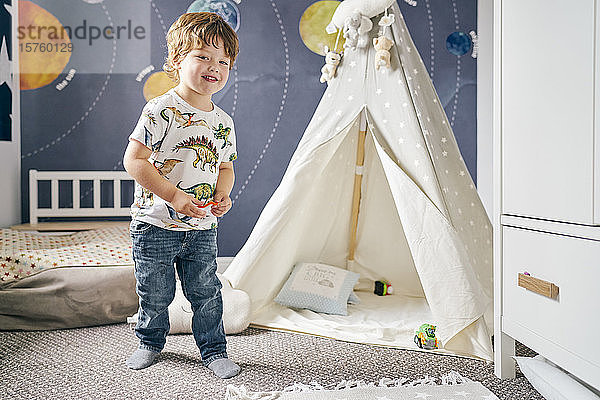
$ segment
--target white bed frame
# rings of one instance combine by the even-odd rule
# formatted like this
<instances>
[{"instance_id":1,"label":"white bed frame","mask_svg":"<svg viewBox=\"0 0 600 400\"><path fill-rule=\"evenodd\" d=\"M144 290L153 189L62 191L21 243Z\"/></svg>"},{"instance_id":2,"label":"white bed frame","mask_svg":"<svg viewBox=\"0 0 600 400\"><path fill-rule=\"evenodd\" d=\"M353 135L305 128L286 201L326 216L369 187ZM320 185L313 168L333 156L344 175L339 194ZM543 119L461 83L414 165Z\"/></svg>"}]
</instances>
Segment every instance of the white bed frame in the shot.
<instances>
[{"instance_id":1,"label":"white bed frame","mask_svg":"<svg viewBox=\"0 0 600 400\"><path fill-rule=\"evenodd\" d=\"M33 169L29 171L29 191L30 225L37 225L39 217L118 217L130 215L130 206L121 207L121 181L134 181L127 172L123 171L40 171ZM38 208L38 181L51 181L51 208ZM72 207L66 208L59 208L59 181L72 181ZM93 181L93 202L91 208L80 208L80 181ZM113 207L101 207L101 181L112 181L113 187Z\"/></svg>"}]
</instances>

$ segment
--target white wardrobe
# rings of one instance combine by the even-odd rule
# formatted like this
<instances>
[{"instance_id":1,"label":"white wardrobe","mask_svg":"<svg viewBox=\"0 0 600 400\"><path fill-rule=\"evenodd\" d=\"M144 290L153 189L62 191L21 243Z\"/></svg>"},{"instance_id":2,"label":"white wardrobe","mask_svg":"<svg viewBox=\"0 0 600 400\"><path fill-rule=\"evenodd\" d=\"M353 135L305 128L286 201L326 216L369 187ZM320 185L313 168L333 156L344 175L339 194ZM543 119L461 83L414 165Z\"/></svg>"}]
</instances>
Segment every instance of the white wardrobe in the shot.
<instances>
[{"instance_id":1,"label":"white wardrobe","mask_svg":"<svg viewBox=\"0 0 600 400\"><path fill-rule=\"evenodd\" d=\"M595 388L600 390L600 0L494 0L494 203L495 357L496 373L504 378L514 375L514 363L509 356L514 353L514 338Z\"/></svg>"}]
</instances>

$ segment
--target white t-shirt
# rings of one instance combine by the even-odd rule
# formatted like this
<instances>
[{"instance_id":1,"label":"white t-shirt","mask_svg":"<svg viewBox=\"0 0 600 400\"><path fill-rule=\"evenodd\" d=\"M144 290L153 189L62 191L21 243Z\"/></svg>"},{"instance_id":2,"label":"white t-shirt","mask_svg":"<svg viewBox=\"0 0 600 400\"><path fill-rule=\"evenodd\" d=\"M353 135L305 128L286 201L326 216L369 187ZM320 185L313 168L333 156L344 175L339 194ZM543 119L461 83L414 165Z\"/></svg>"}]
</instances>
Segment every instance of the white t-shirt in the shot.
<instances>
[{"instance_id":1,"label":"white t-shirt","mask_svg":"<svg viewBox=\"0 0 600 400\"><path fill-rule=\"evenodd\" d=\"M237 157L234 127L232 118L213 103L213 110L209 112L200 110L190 105L172 89L166 93L149 101L144 108L141 116L130 138L143 144L153 152L147 161L155 166L161 175L182 190L204 203L212 201L218 176L219 167L222 162L234 161ZM169 230L203 230L217 227L217 218L210 213L210 206L202 209L208 213L205 218L194 218L175 212L171 204L136 183L135 197L131 209L132 219L149 223Z\"/></svg>"}]
</instances>

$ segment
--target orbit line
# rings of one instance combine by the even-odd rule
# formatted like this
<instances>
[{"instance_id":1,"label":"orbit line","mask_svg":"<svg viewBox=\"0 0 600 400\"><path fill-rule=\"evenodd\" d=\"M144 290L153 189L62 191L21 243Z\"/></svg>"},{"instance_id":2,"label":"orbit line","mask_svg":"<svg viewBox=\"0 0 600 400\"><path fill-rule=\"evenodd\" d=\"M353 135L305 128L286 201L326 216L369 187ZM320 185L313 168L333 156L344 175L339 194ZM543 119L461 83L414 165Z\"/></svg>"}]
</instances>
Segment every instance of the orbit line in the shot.
<instances>
[{"instance_id":1,"label":"orbit line","mask_svg":"<svg viewBox=\"0 0 600 400\"><path fill-rule=\"evenodd\" d=\"M55 145L63 139L71 134L89 115L105 91L112 74L116 58L116 38L113 38L113 50L111 64L107 73L104 83L95 99L85 112L83 116L64 133L45 145L24 155L21 155L21 159L23 159L31 157L46 150ZM110 24L112 24L112 19L105 4L101 2L101 6L105 13Z\"/></svg>"},{"instance_id":2,"label":"orbit line","mask_svg":"<svg viewBox=\"0 0 600 400\"><path fill-rule=\"evenodd\" d=\"M270 145L277 131L285 105L289 82L289 52L286 33L280 13L274 1L270 0L272 6L279 25L283 40L285 56L285 77L282 98L277 117L272 130L262 151L241 187L232 200L233 205L246 188L260 164Z\"/></svg>"}]
</instances>

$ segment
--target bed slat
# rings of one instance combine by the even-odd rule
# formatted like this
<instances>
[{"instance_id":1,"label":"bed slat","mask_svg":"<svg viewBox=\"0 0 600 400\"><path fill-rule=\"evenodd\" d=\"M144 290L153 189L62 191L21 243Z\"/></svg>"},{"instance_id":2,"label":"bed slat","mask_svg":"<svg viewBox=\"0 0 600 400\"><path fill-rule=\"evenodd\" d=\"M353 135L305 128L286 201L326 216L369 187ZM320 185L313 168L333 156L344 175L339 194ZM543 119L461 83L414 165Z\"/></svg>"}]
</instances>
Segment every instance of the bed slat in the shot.
<instances>
[{"instance_id":1,"label":"bed slat","mask_svg":"<svg viewBox=\"0 0 600 400\"><path fill-rule=\"evenodd\" d=\"M116 208L120 208L121 206L121 180L114 180L113 183L113 207Z\"/></svg>"},{"instance_id":2,"label":"bed slat","mask_svg":"<svg viewBox=\"0 0 600 400\"><path fill-rule=\"evenodd\" d=\"M93 182L93 209L96 211L100 209L101 207L101 191L100 187L101 187L100 183L100 179L94 179Z\"/></svg>"},{"instance_id":3,"label":"bed slat","mask_svg":"<svg viewBox=\"0 0 600 400\"><path fill-rule=\"evenodd\" d=\"M56 212L59 208L59 180L57 179L52 179L51 182L51 209Z\"/></svg>"},{"instance_id":4,"label":"bed slat","mask_svg":"<svg viewBox=\"0 0 600 400\"><path fill-rule=\"evenodd\" d=\"M29 194L30 224L37 224L38 220L37 219L37 214L36 212L38 208L38 187L37 170L29 170Z\"/></svg>"},{"instance_id":5,"label":"bed slat","mask_svg":"<svg viewBox=\"0 0 600 400\"><path fill-rule=\"evenodd\" d=\"M80 197L81 199L80 190L80 180L78 179L73 179L72 184L72 191L73 199L72 203L73 205L73 209L79 209L80 207Z\"/></svg>"}]
</instances>

